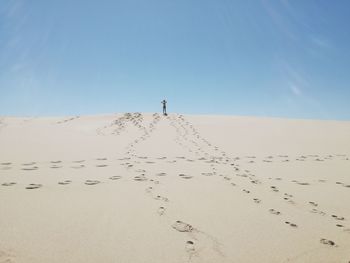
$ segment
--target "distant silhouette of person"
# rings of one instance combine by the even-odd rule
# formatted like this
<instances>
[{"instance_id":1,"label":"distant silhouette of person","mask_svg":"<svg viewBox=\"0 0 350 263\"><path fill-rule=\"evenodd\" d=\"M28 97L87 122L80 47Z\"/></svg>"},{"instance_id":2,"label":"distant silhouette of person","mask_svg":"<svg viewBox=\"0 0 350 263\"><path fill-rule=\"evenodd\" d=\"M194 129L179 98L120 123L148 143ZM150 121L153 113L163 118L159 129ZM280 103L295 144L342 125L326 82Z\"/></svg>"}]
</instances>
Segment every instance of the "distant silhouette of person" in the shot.
<instances>
[{"instance_id":1,"label":"distant silhouette of person","mask_svg":"<svg viewBox=\"0 0 350 263\"><path fill-rule=\"evenodd\" d=\"M167 101L165 100L164 99L161 103L163 104L163 115L167 115L166 108Z\"/></svg>"}]
</instances>

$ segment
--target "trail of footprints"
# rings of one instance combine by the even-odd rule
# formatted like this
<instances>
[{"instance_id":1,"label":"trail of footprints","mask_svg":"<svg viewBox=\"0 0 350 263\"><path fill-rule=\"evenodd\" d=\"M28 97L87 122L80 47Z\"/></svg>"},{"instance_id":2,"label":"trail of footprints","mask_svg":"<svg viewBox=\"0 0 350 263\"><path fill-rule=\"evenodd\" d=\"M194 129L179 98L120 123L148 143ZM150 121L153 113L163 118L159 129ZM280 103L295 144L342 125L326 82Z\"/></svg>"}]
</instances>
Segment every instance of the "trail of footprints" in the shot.
<instances>
[{"instance_id":1,"label":"trail of footprints","mask_svg":"<svg viewBox=\"0 0 350 263\"><path fill-rule=\"evenodd\" d=\"M143 141L147 140L155 129L157 124L161 118L158 113L153 115L153 121L147 126L143 125L143 116L139 113L127 113L110 124L98 130L97 133L101 135L111 134L112 135L119 135L130 124L138 128L143 133L140 137L133 140L126 148L126 158L122 158L117 161L125 161L121 165L128 169L134 168L138 174L132 178L135 182L152 184L146 187L146 193L150 195L153 200L161 202L156 212L160 216L165 216L167 208L166 206L170 201L167 197L157 194L156 187L161 181L154 179L149 179L145 169L135 169L139 164L146 165L151 165L161 161L175 165L179 162L203 162L203 164L209 164L211 171L206 171L201 173L202 176L221 176L225 182L229 182L231 186L241 188L243 194L254 195L254 191L245 187L241 187L235 177L240 178L255 187L262 187L269 183L257 178L248 170L242 170L237 162L245 161L250 164L255 164L259 159L255 156L247 156L230 158L224 151L220 151L218 147L201 137L200 133L182 116L166 116L169 122L176 132L175 142L185 150L198 157L193 159L188 159L183 156L179 156L174 159L170 159L165 156L156 158L158 161L149 160L146 156L137 156L135 147ZM303 162L307 161L320 162L336 160L350 161L347 155L337 154L324 156L314 155L302 155L295 158L286 155L270 156L266 156L260 160L265 163L282 162L290 162L294 161ZM192 233L196 230L193 226L180 220L175 220L171 227L178 232ZM68 167L75 169L82 169L90 165L91 161L83 160L74 160ZM26 171L34 171L39 169L39 165L35 162L30 162L21 164L21 170ZM189 254L189 262L195 251L195 244L193 240L188 240L185 245L185 249ZM308 204L312 207L310 212L324 216L327 214L318 208L318 203L308 200ZM97 168L103 168L108 166L108 159L105 157L95 158ZM49 163L51 169L59 169L68 165L60 160L54 160ZM233 168L232 174L228 175L218 174L217 165ZM292 194L284 193L281 198L292 205L295 205ZM8 170L13 169L14 164L10 162L0 163L0 170ZM102 183L101 180L85 180L84 184L88 186L93 186ZM24 188L30 190L42 188L42 184L31 183ZM320 243L325 245L336 246L334 241L323 238L321 238ZM193 179L194 175L183 173L179 173L178 177L185 180ZM281 212L273 208L269 208L268 212L272 215L279 216L283 216ZM281 190L275 185L270 185L269 188L272 193L280 194ZM345 222L345 217L332 214L331 217L338 222ZM307 187L311 183L294 180L290 182ZM283 223L292 228L298 228L297 224L287 220ZM342 223L337 223L336 227L343 229L350 234L350 229L345 227ZM17 182L5 182L0 185L6 187L15 186ZM122 176L116 175L107 178L111 181L121 180ZM60 185L68 185L72 183L71 179L57 182ZM164 172L160 172L153 175L160 179L168 174ZM251 200L258 205L264 201L254 196ZM343 182L335 182L335 184L344 187L350 188L350 185ZM57 122L59 124L76 119L77 117ZM279 181L283 178L269 178L269 180L274 180ZM319 184L326 181L319 180Z\"/></svg>"}]
</instances>

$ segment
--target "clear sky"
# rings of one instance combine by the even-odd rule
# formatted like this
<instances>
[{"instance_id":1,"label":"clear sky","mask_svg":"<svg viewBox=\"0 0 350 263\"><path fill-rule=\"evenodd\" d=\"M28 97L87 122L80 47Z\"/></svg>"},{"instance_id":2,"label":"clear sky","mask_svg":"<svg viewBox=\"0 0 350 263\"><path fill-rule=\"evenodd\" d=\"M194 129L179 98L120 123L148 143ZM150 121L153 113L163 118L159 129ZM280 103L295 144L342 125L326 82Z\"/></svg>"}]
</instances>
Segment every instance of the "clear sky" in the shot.
<instances>
[{"instance_id":1,"label":"clear sky","mask_svg":"<svg viewBox=\"0 0 350 263\"><path fill-rule=\"evenodd\" d=\"M167 98L169 111L182 113L269 116L297 118L331 119L350 120L350 0L331 1L327 0L122 0L0 0L0 115L35 116L93 114L123 112L150 112L161 111L161 99Z\"/></svg>"}]
</instances>

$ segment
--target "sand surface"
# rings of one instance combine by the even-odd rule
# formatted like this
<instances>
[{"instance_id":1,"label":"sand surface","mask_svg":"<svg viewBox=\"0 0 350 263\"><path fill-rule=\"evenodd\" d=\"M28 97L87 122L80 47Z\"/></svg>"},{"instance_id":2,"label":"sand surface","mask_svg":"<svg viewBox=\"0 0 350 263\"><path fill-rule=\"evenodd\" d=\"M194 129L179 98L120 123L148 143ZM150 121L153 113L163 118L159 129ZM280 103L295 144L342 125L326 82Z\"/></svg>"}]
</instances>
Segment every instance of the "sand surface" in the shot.
<instances>
[{"instance_id":1,"label":"sand surface","mask_svg":"<svg viewBox=\"0 0 350 263\"><path fill-rule=\"evenodd\" d=\"M0 117L0 262L66 263L70 262L167 263L275 262L350 263L350 122L299 120L222 116L198 116L171 114L167 117L156 114L129 113L94 116L83 116L59 118L26 118Z\"/></svg>"}]
</instances>

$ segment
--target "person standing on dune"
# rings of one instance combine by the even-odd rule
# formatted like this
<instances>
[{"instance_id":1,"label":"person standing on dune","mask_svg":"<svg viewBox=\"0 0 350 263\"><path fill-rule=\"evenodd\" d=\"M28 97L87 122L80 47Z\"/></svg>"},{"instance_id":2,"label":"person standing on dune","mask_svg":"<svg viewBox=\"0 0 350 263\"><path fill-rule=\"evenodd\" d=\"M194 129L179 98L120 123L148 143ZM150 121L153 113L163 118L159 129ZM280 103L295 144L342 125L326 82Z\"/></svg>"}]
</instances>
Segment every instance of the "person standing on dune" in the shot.
<instances>
[{"instance_id":1,"label":"person standing on dune","mask_svg":"<svg viewBox=\"0 0 350 263\"><path fill-rule=\"evenodd\" d=\"M165 100L164 99L161 103L163 104L163 115L167 116L165 115L167 115L166 108L167 101Z\"/></svg>"}]
</instances>

